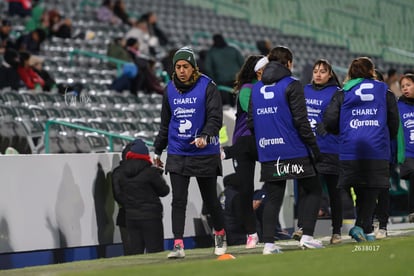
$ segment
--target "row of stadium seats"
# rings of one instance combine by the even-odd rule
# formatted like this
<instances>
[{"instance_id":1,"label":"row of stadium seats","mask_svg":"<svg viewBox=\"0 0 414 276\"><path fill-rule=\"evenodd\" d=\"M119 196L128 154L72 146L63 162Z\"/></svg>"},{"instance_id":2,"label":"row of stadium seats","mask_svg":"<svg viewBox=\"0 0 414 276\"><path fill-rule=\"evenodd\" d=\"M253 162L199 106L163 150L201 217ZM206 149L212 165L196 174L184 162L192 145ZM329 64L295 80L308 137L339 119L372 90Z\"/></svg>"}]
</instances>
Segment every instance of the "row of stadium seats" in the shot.
<instances>
[{"instance_id":1,"label":"row of stadium seats","mask_svg":"<svg viewBox=\"0 0 414 276\"><path fill-rule=\"evenodd\" d=\"M407 11L414 8L413 4L405 2L373 0L361 1L356 0L342 1L329 1L325 0L309 1L284 1L280 0L270 1L265 0L251 1L234 1L230 0L217 2L211 2L196 0L184 0L188 3L213 10L218 13L245 18L251 23L282 29L283 33L291 33L302 36L320 37L324 31L332 32L349 39L351 53L363 53L373 55L380 55L384 46L390 46L414 52L414 43L412 39L407 39L407 35L412 37L412 30L411 26L414 21ZM297 29L293 32L282 28L283 22L287 20L304 23L307 27ZM319 29L320 33L309 32L311 27ZM410 63L414 64L414 59L411 59ZM386 23L383 18L387 18ZM404 60L394 60L400 62Z\"/></svg>"},{"instance_id":2,"label":"row of stadium seats","mask_svg":"<svg viewBox=\"0 0 414 276\"><path fill-rule=\"evenodd\" d=\"M82 131L57 124L51 124L48 134L44 132L47 120L64 121L84 127L120 134L125 136L142 138L150 142L154 140L159 128L161 99L161 95L125 95L108 91L95 95L91 94L85 96L88 100L74 100L59 94L49 93L35 93L27 91L4 91L0 96L0 152L4 152L7 147L11 146L21 153L41 153L45 151L45 139L47 134L50 140L49 152L56 153L92 152L109 151L109 138L98 133ZM127 141L115 137L113 150L120 151Z\"/></svg>"}]
</instances>

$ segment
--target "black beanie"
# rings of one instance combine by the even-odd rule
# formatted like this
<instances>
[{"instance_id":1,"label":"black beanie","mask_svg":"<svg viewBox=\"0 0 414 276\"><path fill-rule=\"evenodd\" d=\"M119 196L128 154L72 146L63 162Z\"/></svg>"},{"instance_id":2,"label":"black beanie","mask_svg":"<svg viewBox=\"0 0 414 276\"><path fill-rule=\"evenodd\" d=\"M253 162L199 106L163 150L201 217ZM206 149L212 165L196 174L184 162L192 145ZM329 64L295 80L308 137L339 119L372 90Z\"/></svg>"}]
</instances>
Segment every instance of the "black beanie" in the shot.
<instances>
[{"instance_id":1,"label":"black beanie","mask_svg":"<svg viewBox=\"0 0 414 276\"><path fill-rule=\"evenodd\" d=\"M137 139L133 141L131 145L130 151L136 154L149 155L149 151L145 143L141 139Z\"/></svg>"}]
</instances>

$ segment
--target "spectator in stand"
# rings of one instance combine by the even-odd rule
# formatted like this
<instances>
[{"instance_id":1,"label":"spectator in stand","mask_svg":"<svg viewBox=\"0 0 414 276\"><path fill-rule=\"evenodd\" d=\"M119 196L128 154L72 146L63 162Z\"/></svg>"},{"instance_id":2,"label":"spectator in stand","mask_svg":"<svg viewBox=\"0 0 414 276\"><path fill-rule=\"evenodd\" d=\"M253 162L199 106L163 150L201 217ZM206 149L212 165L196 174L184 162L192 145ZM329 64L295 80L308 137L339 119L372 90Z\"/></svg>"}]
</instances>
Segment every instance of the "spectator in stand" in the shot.
<instances>
[{"instance_id":1,"label":"spectator in stand","mask_svg":"<svg viewBox=\"0 0 414 276\"><path fill-rule=\"evenodd\" d=\"M133 62L133 60L131 56L125 47L126 45L126 40L121 37L116 37L118 38L114 38L112 42L110 42L107 48L107 56L115 58L121 60L129 62ZM115 68L116 68L117 64L109 63Z\"/></svg>"},{"instance_id":2,"label":"spectator in stand","mask_svg":"<svg viewBox=\"0 0 414 276\"><path fill-rule=\"evenodd\" d=\"M40 89L42 90L45 84L44 80L33 70L29 63L30 57L31 59L31 54L28 52L20 52L20 64L18 68L18 72L21 79L24 83L27 88L31 90L35 89Z\"/></svg>"},{"instance_id":3,"label":"spectator in stand","mask_svg":"<svg viewBox=\"0 0 414 276\"><path fill-rule=\"evenodd\" d=\"M159 94L163 94L164 88L161 84L160 80L156 76L154 68L155 62L152 60L142 56L139 51L140 45L135 38L129 38L126 43L128 52L133 59L138 68L140 73L137 75L136 80L131 89L131 91L135 91L135 95L139 91L149 94L154 92Z\"/></svg>"},{"instance_id":4,"label":"spectator in stand","mask_svg":"<svg viewBox=\"0 0 414 276\"><path fill-rule=\"evenodd\" d=\"M205 66L205 62L208 51L208 49L201 49L198 54L199 57L198 62L199 70L202 72L206 72Z\"/></svg>"},{"instance_id":5,"label":"spectator in stand","mask_svg":"<svg viewBox=\"0 0 414 276\"><path fill-rule=\"evenodd\" d=\"M140 72L136 77L134 82L132 83L131 92L136 95L142 88L144 85L146 74L145 72L149 70L148 67L149 67L148 60L140 55L140 53L139 49L140 45L137 39L133 38L129 38L126 42L126 49L128 52L131 58L136 65L137 67Z\"/></svg>"},{"instance_id":6,"label":"spectator in stand","mask_svg":"<svg viewBox=\"0 0 414 276\"><path fill-rule=\"evenodd\" d=\"M39 54L41 45L46 38L46 33L43 29L39 28L21 36L17 39L16 46L16 48L19 52L24 51L31 52L29 53L37 55Z\"/></svg>"},{"instance_id":7,"label":"spectator in stand","mask_svg":"<svg viewBox=\"0 0 414 276\"><path fill-rule=\"evenodd\" d=\"M57 90L58 86L55 80L50 73L43 68L44 58L35 55L31 55L29 60L29 64L31 67L44 81L43 91L53 91Z\"/></svg>"},{"instance_id":8,"label":"spectator in stand","mask_svg":"<svg viewBox=\"0 0 414 276\"><path fill-rule=\"evenodd\" d=\"M38 28L40 28L44 30L48 37L49 31L49 16L48 12L45 7L41 2L40 0L36 0L38 1L34 1L33 6L30 17L27 21L25 25L25 30L26 32L30 32Z\"/></svg>"},{"instance_id":9,"label":"spectator in stand","mask_svg":"<svg viewBox=\"0 0 414 276\"><path fill-rule=\"evenodd\" d=\"M259 51L260 54L266 56L267 56L272 48L272 44L270 40L266 38L266 39L256 41L256 46Z\"/></svg>"},{"instance_id":10,"label":"spectator in stand","mask_svg":"<svg viewBox=\"0 0 414 276\"><path fill-rule=\"evenodd\" d=\"M375 240L375 234L373 230L373 218L378 196L382 189L389 187L389 165L391 154L391 139L395 138L398 132L399 120L398 110L394 95L390 92L386 84L376 80L374 63L368 57L360 57L353 60L349 67L345 83L342 90L336 92L333 97L323 116L323 122L326 130L333 134L339 134L340 140L339 154L340 166L339 183L338 187L348 189L353 186L356 196L356 210L357 214L354 228L350 228L349 235L358 242Z\"/></svg>"},{"instance_id":11,"label":"spectator in stand","mask_svg":"<svg viewBox=\"0 0 414 276\"><path fill-rule=\"evenodd\" d=\"M64 18L59 11L58 11L54 9L48 12L49 22L49 35L61 38L71 38L72 36L72 23L70 19L68 18Z\"/></svg>"},{"instance_id":12,"label":"spectator in stand","mask_svg":"<svg viewBox=\"0 0 414 276\"><path fill-rule=\"evenodd\" d=\"M412 115L414 112L414 74L409 73L402 76L399 82L403 95L398 99L398 104L402 128L399 134L398 155L399 153L398 160L400 164L400 171L401 179L409 180L409 211L409 222L414 222L414 147L412 131L413 130L412 119Z\"/></svg>"},{"instance_id":13,"label":"spectator in stand","mask_svg":"<svg viewBox=\"0 0 414 276\"><path fill-rule=\"evenodd\" d=\"M158 27L157 18L156 13L152 11L142 15L142 17L146 22L148 26L148 31L151 37L157 37L160 46L166 46L168 43L168 38L164 31Z\"/></svg>"},{"instance_id":14,"label":"spectator in stand","mask_svg":"<svg viewBox=\"0 0 414 276\"><path fill-rule=\"evenodd\" d=\"M3 56L3 60L0 67L0 90L6 88L10 88L16 91L20 88L24 86L17 69L19 65L20 61L19 53L14 49L10 48L5 51Z\"/></svg>"},{"instance_id":15,"label":"spectator in stand","mask_svg":"<svg viewBox=\"0 0 414 276\"><path fill-rule=\"evenodd\" d=\"M10 36L10 33L12 29L11 21L6 19L2 19L4 20L1 20L0 31L0 54L4 54L5 50L8 48L15 48L14 41L13 42Z\"/></svg>"},{"instance_id":16,"label":"spectator in stand","mask_svg":"<svg viewBox=\"0 0 414 276\"><path fill-rule=\"evenodd\" d=\"M217 85L221 85L231 87L233 87L236 75L244 63L244 59L242 55L238 49L233 46L229 45L221 34L214 34L212 40L213 38L213 44L207 53L205 62L205 66L206 74L210 77L215 81ZM234 106L235 102L234 95L231 94L225 91L221 91L223 105L227 105Z\"/></svg>"},{"instance_id":17,"label":"spectator in stand","mask_svg":"<svg viewBox=\"0 0 414 276\"><path fill-rule=\"evenodd\" d=\"M8 13L10 16L14 16L16 15L21 17L25 17L30 15L31 13L32 5L32 1L30 0L7 0L8 4L9 2L8 9Z\"/></svg>"},{"instance_id":18,"label":"spectator in stand","mask_svg":"<svg viewBox=\"0 0 414 276\"><path fill-rule=\"evenodd\" d=\"M143 89L144 93L150 94L152 93L163 94L165 88L160 79L156 74L155 64L156 64L155 60L151 59L148 62L148 70L144 72L146 75L144 84Z\"/></svg>"},{"instance_id":19,"label":"spectator in stand","mask_svg":"<svg viewBox=\"0 0 414 276\"><path fill-rule=\"evenodd\" d=\"M123 65L123 71L121 75L119 77L115 78L111 85L108 87L111 89L121 93L121 92L126 91L130 91L131 94L134 94L133 88L133 84L138 73L138 71L137 66L133 63L127 63Z\"/></svg>"},{"instance_id":20,"label":"spectator in stand","mask_svg":"<svg viewBox=\"0 0 414 276\"><path fill-rule=\"evenodd\" d=\"M139 49L140 55L148 59L150 58L155 51L150 49L153 47L158 45L158 41L156 37L151 37L148 31L148 26L145 20L141 17L137 22L135 22L131 29L125 34L125 38L127 39L132 38L136 39L139 43Z\"/></svg>"},{"instance_id":21,"label":"spectator in stand","mask_svg":"<svg viewBox=\"0 0 414 276\"><path fill-rule=\"evenodd\" d=\"M103 0L102 4L101 5L96 11L96 16L98 20L99 21L109 23L113 25L119 25L123 22L122 21L119 17L114 14L113 9L113 5L111 0Z\"/></svg>"},{"instance_id":22,"label":"spectator in stand","mask_svg":"<svg viewBox=\"0 0 414 276\"><path fill-rule=\"evenodd\" d=\"M116 0L113 7L113 12L117 17L121 19L124 24L131 26L133 25L133 21L129 16L126 9L125 2L122 0Z\"/></svg>"}]
</instances>

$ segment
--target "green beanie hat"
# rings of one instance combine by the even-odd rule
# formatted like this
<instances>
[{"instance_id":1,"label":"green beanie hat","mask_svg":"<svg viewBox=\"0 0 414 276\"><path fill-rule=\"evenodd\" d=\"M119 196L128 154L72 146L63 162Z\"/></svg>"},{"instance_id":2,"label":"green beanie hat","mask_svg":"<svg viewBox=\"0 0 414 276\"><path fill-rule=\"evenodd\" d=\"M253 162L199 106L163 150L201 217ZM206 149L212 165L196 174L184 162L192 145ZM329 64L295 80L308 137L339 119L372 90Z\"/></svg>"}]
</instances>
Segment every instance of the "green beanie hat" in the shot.
<instances>
[{"instance_id":1,"label":"green beanie hat","mask_svg":"<svg viewBox=\"0 0 414 276\"><path fill-rule=\"evenodd\" d=\"M186 46L181 48L174 54L173 61L173 66L175 66L176 62L180 60L184 60L188 62L195 68L197 67L197 66L194 53L192 49L190 47Z\"/></svg>"}]
</instances>

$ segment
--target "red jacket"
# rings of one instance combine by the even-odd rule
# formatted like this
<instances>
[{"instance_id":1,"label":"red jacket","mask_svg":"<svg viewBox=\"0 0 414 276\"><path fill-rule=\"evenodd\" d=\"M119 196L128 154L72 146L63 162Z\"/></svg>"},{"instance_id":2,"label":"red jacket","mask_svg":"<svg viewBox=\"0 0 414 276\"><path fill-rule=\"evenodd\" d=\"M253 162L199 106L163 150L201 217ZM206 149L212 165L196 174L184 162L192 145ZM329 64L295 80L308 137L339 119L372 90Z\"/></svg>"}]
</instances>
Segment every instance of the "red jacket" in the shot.
<instances>
[{"instance_id":1,"label":"red jacket","mask_svg":"<svg viewBox=\"0 0 414 276\"><path fill-rule=\"evenodd\" d=\"M30 89L34 89L36 85L37 84L41 84L39 85L43 88L45 83L43 79L31 68L29 67L19 67L18 70L18 72L22 81L25 83L26 87Z\"/></svg>"}]
</instances>

